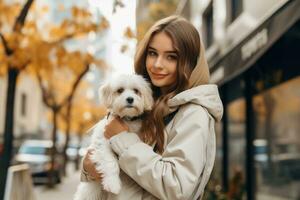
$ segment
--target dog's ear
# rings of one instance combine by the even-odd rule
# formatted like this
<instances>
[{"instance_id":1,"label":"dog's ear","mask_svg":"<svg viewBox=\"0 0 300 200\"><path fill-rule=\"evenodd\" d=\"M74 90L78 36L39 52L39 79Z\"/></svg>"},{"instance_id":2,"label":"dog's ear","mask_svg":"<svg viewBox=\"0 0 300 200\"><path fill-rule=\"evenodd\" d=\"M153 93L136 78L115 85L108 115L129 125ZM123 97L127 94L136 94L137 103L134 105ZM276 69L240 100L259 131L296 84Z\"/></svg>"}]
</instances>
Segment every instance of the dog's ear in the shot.
<instances>
[{"instance_id":1,"label":"dog's ear","mask_svg":"<svg viewBox=\"0 0 300 200\"><path fill-rule=\"evenodd\" d=\"M98 91L100 102L101 103L106 107L109 109L111 108L112 104L112 89L110 84L108 83L103 84L101 87L100 87Z\"/></svg>"},{"instance_id":2,"label":"dog's ear","mask_svg":"<svg viewBox=\"0 0 300 200\"><path fill-rule=\"evenodd\" d=\"M143 98L144 98L144 102L145 110L151 110L153 106L154 102L152 94L152 91L149 84L146 81L144 85L144 86L141 92L142 92Z\"/></svg>"}]
</instances>

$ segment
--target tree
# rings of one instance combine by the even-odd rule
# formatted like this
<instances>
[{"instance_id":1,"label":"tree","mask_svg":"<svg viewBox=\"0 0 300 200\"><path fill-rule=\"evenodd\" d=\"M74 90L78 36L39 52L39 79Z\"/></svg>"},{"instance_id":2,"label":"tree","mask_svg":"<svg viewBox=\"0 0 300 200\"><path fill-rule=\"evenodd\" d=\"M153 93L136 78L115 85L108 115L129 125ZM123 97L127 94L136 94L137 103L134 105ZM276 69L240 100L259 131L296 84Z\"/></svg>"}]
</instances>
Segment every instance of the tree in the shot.
<instances>
[{"instance_id":1,"label":"tree","mask_svg":"<svg viewBox=\"0 0 300 200\"><path fill-rule=\"evenodd\" d=\"M27 0L27 1L19 12L18 17L14 20L10 35L9 36L0 31L0 35L2 44L2 48L5 53L5 58L2 58L3 61L7 61L6 64L1 63L1 71L6 71L8 75L8 83L6 105L5 121L4 136L4 146L3 155L0 161L0 199L4 199L4 194L7 174L7 170L9 166L12 152L13 130L13 122L14 104L16 84L17 78L21 70L25 68L28 61L25 59L18 63L13 62L11 58L15 56L21 56L16 49L15 44L13 44L13 41L18 39L20 35L26 19L28 11L32 5L33 0ZM0 13L4 15L0 20L0 29L3 25L3 19L8 22L12 22L13 16L11 15L18 12L19 8L19 4L11 4L10 6L6 6L3 1L0 1ZM6 67L6 69L3 68Z\"/></svg>"},{"instance_id":2,"label":"tree","mask_svg":"<svg viewBox=\"0 0 300 200\"><path fill-rule=\"evenodd\" d=\"M106 108L100 105L98 105L92 100L86 97L85 93L88 89L88 84L81 83L73 99L72 107L72 111L69 110L69 105L66 105L61 111L58 116L58 128L67 135L66 137L72 133L77 135L79 143L77 144L81 144L82 136L87 133L87 130L91 128L95 124L106 115ZM76 164L76 168L78 170L79 158L78 156Z\"/></svg>"},{"instance_id":3,"label":"tree","mask_svg":"<svg viewBox=\"0 0 300 200\"><path fill-rule=\"evenodd\" d=\"M140 41L143 37L147 30L158 20L171 15L175 13L177 7L178 1L179 0L165 0L161 1L154 1L149 3L148 6L148 17L138 22L137 27L137 40Z\"/></svg>"},{"instance_id":4,"label":"tree","mask_svg":"<svg viewBox=\"0 0 300 200\"><path fill-rule=\"evenodd\" d=\"M19 73L25 69L32 74L37 74L41 83L43 82L41 74L47 72L53 72L57 68L69 68L80 77L82 73L85 73L86 69L91 63L95 61L91 55L86 54L84 55L79 52L73 52L68 57L68 52L64 47L64 41L72 39L76 39L91 32L99 32L105 30L108 26L107 20L103 18L100 24L96 24L92 19L92 15L88 11L74 6L71 11L73 18L64 20L61 24L57 25L47 24L41 27L32 20L26 20L29 13L37 13L36 16L40 13L40 9L33 6L33 0L27 0L23 6L15 3L7 3L0 0L0 35L2 43L1 48L6 54L1 58L0 72L8 74L8 84L7 97L6 116L4 138L4 152L0 167L0 186L1 197L4 193L7 170L10 162L13 137L13 122L14 98L17 79ZM84 68L77 65L78 58L73 58L78 55L80 59L84 59ZM53 109L56 111L60 109L51 98L47 100L49 104L54 103ZM10 24L16 15L18 16L15 21L11 29L7 30ZM49 93L43 93L43 98L48 97ZM55 143L55 133L53 133L53 140ZM74 92L76 88L76 84L74 82ZM69 62L65 59L72 58ZM46 7L41 10L46 11ZM66 98L66 102L71 98ZM59 65L69 63L63 66ZM35 20L34 15L31 17ZM53 156L55 149L53 149Z\"/></svg>"},{"instance_id":5,"label":"tree","mask_svg":"<svg viewBox=\"0 0 300 200\"><path fill-rule=\"evenodd\" d=\"M83 55L78 52L74 52L72 53L68 53L63 56L66 63L59 65L68 66L67 68L58 69L51 71L45 71L41 69L37 72L38 76L39 85L41 89L43 97L43 101L48 108L52 111L52 139L53 143L56 143L56 136L58 120L58 115L65 106L65 119L69 122L72 120L71 117L72 101L74 97L76 91L85 74L90 70L91 61L89 55ZM64 157L64 174L67 160L66 151L69 142L70 128L70 123L65 123L67 124L65 131L66 138L63 151ZM57 150L53 149L52 157L52 161L54 164L54 156L56 151ZM71 67L72 63L74 63L74 68ZM77 70L81 68L81 71ZM103 66L103 64L99 66Z\"/></svg>"},{"instance_id":6,"label":"tree","mask_svg":"<svg viewBox=\"0 0 300 200\"><path fill-rule=\"evenodd\" d=\"M75 59L79 62L82 61L82 66L78 65L78 68L80 68L83 70L77 74L72 74L71 70L66 68L67 69L57 69L47 70L39 69L37 72L38 81L42 92L43 100L44 104L52 111L52 138L53 146L51 152L51 171L53 172L55 158L56 152L57 124L58 123L57 118L59 112L64 106L69 105L68 107L69 113L71 108L71 102L74 94L82 78L87 72L89 69L89 65L88 61L81 60L80 54L76 52L73 54L66 54L65 56L70 58L70 60ZM52 186L52 177L50 174L49 181L50 186ZM66 87L65 92L60 90L65 87ZM68 143L68 138L65 142Z\"/></svg>"}]
</instances>

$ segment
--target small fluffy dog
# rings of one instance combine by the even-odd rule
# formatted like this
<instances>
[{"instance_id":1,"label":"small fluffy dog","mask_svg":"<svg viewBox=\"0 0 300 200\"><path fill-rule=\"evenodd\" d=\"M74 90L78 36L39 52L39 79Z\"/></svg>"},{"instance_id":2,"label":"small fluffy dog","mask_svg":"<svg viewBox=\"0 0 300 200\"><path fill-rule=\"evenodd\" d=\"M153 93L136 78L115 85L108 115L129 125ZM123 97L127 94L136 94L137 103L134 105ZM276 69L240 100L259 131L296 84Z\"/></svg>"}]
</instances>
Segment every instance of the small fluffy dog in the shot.
<instances>
[{"instance_id":1,"label":"small fluffy dog","mask_svg":"<svg viewBox=\"0 0 300 200\"><path fill-rule=\"evenodd\" d=\"M139 133L142 121L141 116L147 111L151 110L153 105L153 100L151 88L141 75L122 75L104 84L99 90L99 95L101 102L107 107L109 112L108 116L96 124L92 129L93 129L91 141L89 148L94 150L90 158L95 163L97 171L102 174L102 183L94 182L81 182L78 187L76 194L75 192L74 200L95 200L100 199L102 190L116 194L120 193L121 187L121 182L119 176L120 171L117 159L109 144L109 141L104 136L104 128L107 123L116 116L119 116L128 126L130 132Z\"/></svg>"}]
</instances>

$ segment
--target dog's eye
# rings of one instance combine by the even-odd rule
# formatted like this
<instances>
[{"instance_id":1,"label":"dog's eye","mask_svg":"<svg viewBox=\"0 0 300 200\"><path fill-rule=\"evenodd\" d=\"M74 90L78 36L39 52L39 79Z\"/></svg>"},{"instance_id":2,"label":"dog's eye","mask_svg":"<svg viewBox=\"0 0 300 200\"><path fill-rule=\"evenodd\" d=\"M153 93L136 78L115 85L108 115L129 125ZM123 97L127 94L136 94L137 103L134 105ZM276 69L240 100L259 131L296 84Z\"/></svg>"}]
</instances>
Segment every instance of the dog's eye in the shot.
<instances>
[{"instance_id":1,"label":"dog's eye","mask_svg":"<svg viewBox=\"0 0 300 200\"><path fill-rule=\"evenodd\" d=\"M135 88L133 89L136 94L140 94L140 91L137 89Z\"/></svg>"},{"instance_id":2,"label":"dog's eye","mask_svg":"<svg viewBox=\"0 0 300 200\"><path fill-rule=\"evenodd\" d=\"M117 91L117 93L121 94L124 90L123 88L119 88Z\"/></svg>"}]
</instances>

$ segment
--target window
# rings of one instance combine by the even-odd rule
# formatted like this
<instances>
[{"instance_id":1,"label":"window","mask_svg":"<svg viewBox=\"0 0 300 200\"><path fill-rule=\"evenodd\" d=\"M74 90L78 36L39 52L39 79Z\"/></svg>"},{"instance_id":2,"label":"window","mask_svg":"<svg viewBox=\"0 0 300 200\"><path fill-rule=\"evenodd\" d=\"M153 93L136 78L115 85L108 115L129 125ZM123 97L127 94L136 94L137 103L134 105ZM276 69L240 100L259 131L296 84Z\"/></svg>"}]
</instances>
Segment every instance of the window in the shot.
<instances>
[{"instance_id":1,"label":"window","mask_svg":"<svg viewBox=\"0 0 300 200\"><path fill-rule=\"evenodd\" d=\"M228 199L245 199L247 194L246 181L247 177L246 176L247 172L246 161L247 156L246 152L247 144L246 126L247 121L246 116L246 111L245 80L241 77L237 77L226 85L227 90L226 91L226 107L227 137L227 149L228 163L228 167L227 172L228 174L227 181Z\"/></svg>"},{"instance_id":2,"label":"window","mask_svg":"<svg viewBox=\"0 0 300 200\"><path fill-rule=\"evenodd\" d=\"M26 111L27 97L25 93L22 93L21 96L21 116L25 117L26 115Z\"/></svg>"},{"instance_id":3,"label":"window","mask_svg":"<svg viewBox=\"0 0 300 200\"><path fill-rule=\"evenodd\" d=\"M205 47L207 48L212 45L213 41L213 7L211 2L205 11L203 15L203 32Z\"/></svg>"},{"instance_id":4,"label":"window","mask_svg":"<svg viewBox=\"0 0 300 200\"><path fill-rule=\"evenodd\" d=\"M242 12L243 10L243 0L227 0L227 6L228 20L228 24L232 23Z\"/></svg>"},{"instance_id":5,"label":"window","mask_svg":"<svg viewBox=\"0 0 300 200\"><path fill-rule=\"evenodd\" d=\"M233 195L241 195L240 197L246 194L245 188L246 174L246 165L245 167L246 159L246 123L245 119L246 103L245 98L238 98L228 104L228 148L229 170L229 189L230 193L235 189L240 191ZM233 196L230 197L233 198Z\"/></svg>"},{"instance_id":6,"label":"window","mask_svg":"<svg viewBox=\"0 0 300 200\"><path fill-rule=\"evenodd\" d=\"M254 141L255 154L254 156L256 171L256 185L257 191L256 195L257 199L262 199L267 196L269 198L296 199L300 199L300 193L295 186L300 184L300 144L299 140L300 126L299 122L300 120L300 92L299 94L300 76L287 82L256 95L253 100L253 105L255 116L256 127L255 132L256 137Z\"/></svg>"}]
</instances>

